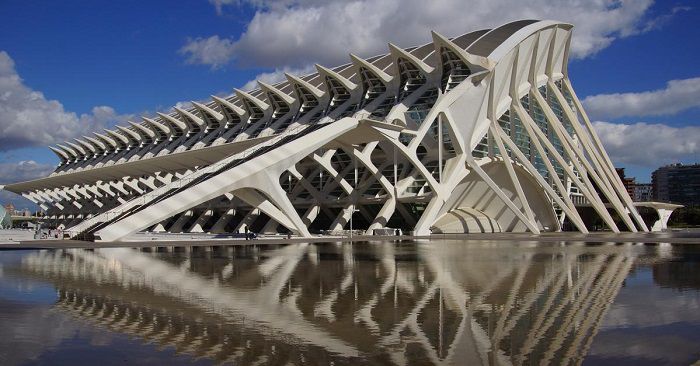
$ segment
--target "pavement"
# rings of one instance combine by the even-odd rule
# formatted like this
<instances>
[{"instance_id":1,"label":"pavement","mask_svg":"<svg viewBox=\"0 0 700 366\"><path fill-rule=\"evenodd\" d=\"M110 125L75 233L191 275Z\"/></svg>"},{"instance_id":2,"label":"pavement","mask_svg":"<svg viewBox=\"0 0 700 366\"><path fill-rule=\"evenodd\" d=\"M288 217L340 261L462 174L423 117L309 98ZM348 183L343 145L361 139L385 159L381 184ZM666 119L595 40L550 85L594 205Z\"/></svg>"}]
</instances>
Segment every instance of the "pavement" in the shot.
<instances>
[{"instance_id":1,"label":"pavement","mask_svg":"<svg viewBox=\"0 0 700 366\"><path fill-rule=\"evenodd\" d=\"M143 248L178 247L198 247L244 245L274 245L294 243L376 241L410 241L423 240L472 242L470 241L546 243L638 243L659 244L663 243L682 244L700 244L700 230L693 229L650 233L630 233L597 232L586 234L570 232L543 233L539 235L527 233L514 233L436 234L428 236L369 236L363 235L350 237L334 236L318 236L310 238L293 237L289 239L285 236L262 236L253 240L229 237L219 238L210 234L187 234L157 235L141 234L131 237L131 241L111 242L92 242L72 240L32 240L34 232L28 231L19 234L16 230L12 241L2 239L14 235L0 229L0 250L25 249L103 248L116 247Z\"/></svg>"}]
</instances>

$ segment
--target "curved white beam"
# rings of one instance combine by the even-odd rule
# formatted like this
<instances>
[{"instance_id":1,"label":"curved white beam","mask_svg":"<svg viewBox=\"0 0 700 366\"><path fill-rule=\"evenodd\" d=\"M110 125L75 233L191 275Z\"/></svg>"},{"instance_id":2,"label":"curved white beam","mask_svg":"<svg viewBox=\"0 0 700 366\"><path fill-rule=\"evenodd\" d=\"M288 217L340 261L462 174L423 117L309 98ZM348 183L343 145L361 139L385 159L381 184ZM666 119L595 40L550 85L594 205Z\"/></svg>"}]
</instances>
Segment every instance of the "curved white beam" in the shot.
<instances>
[{"instance_id":1,"label":"curved white beam","mask_svg":"<svg viewBox=\"0 0 700 366\"><path fill-rule=\"evenodd\" d=\"M87 136L83 136L83 138L84 138L90 142L95 148L101 150L99 151L104 152L107 150L107 146L101 141L97 139Z\"/></svg>"},{"instance_id":2,"label":"curved white beam","mask_svg":"<svg viewBox=\"0 0 700 366\"><path fill-rule=\"evenodd\" d=\"M112 138L103 134L97 133L92 133L101 140L108 144L112 149L116 149L118 146L115 140Z\"/></svg>"},{"instance_id":3,"label":"curved white beam","mask_svg":"<svg viewBox=\"0 0 700 366\"><path fill-rule=\"evenodd\" d=\"M290 106L291 106L296 102L295 98L283 92L279 89L271 85L258 80L257 82L261 89L262 90L273 94L277 96Z\"/></svg>"},{"instance_id":4,"label":"curved white beam","mask_svg":"<svg viewBox=\"0 0 700 366\"><path fill-rule=\"evenodd\" d=\"M347 91L351 93L357 90L357 85L348 79L337 73L332 70L318 64L314 64L319 73L320 74L333 79L337 81L344 86Z\"/></svg>"},{"instance_id":5,"label":"curved white beam","mask_svg":"<svg viewBox=\"0 0 700 366\"><path fill-rule=\"evenodd\" d=\"M322 99L326 94L325 92L321 90L309 83L305 81L300 78L285 72L286 79L292 84L305 89L318 99ZM302 99L298 94L296 99Z\"/></svg>"},{"instance_id":6,"label":"curved white beam","mask_svg":"<svg viewBox=\"0 0 700 366\"><path fill-rule=\"evenodd\" d=\"M220 122L224 120L224 116L220 113L209 107L203 104L194 101L190 102L195 106L196 109Z\"/></svg>"},{"instance_id":7,"label":"curved white beam","mask_svg":"<svg viewBox=\"0 0 700 366\"><path fill-rule=\"evenodd\" d=\"M95 154L97 151L95 147L87 142L79 139L77 138L73 139L80 145L81 145L87 149L85 151L87 155L88 150L93 154Z\"/></svg>"},{"instance_id":8,"label":"curved white beam","mask_svg":"<svg viewBox=\"0 0 700 366\"><path fill-rule=\"evenodd\" d=\"M399 47L389 42L388 46L398 73L398 59L400 58L404 59L408 61L419 69L423 73L427 76L432 73L435 69L434 67L430 66L422 60L416 57L410 53Z\"/></svg>"},{"instance_id":9,"label":"curved white beam","mask_svg":"<svg viewBox=\"0 0 700 366\"><path fill-rule=\"evenodd\" d=\"M64 142L69 146L82 158L86 157L87 154L85 150L81 147L71 142L67 141Z\"/></svg>"},{"instance_id":10,"label":"curved white beam","mask_svg":"<svg viewBox=\"0 0 700 366\"><path fill-rule=\"evenodd\" d=\"M151 129L143 125L139 124L129 121L128 123L137 130L138 133L141 134L144 139L147 138L154 139L155 137L155 132Z\"/></svg>"},{"instance_id":11,"label":"curved white beam","mask_svg":"<svg viewBox=\"0 0 700 366\"><path fill-rule=\"evenodd\" d=\"M116 126L119 131L123 133L125 137L132 139L130 140L136 143L140 143L142 140L142 136L138 133L130 129L126 128L122 126Z\"/></svg>"},{"instance_id":12,"label":"curved white beam","mask_svg":"<svg viewBox=\"0 0 700 366\"><path fill-rule=\"evenodd\" d=\"M464 63L468 65L473 73L480 71L474 68L479 68L487 70L491 70L495 66L495 62L486 57L472 54L466 51L451 41L446 37L432 30L432 33L433 40L436 45L436 50L439 55L440 47L445 47L456 54Z\"/></svg>"},{"instance_id":13,"label":"curved white beam","mask_svg":"<svg viewBox=\"0 0 700 366\"><path fill-rule=\"evenodd\" d=\"M161 118L163 120L168 122L175 128L179 130L184 133L184 132L188 131L188 127L187 123L167 114L161 113L162 112L157 112L157 113Z\"/></svg>"},{"instance_id":14,"label":"curved white beam","mask_svg":"<svg viewBox=\"0 0 700 366\"><path fill-rule=\"evenodd\" d=\"M49 146L49 149L63 162L61 163L66 163L70 161L71 157L64 151L60 149Z\"/></svg>"},{"instance_id":15,"label":"curved white beam","mask_svg":"<svg viewBox=\"0 0 700 366\"><path fill-rule=\"evenodd\" d=\"M166 135L170 136L171 132L171 131L169 127L164 124L152 119L145 117L141 117L143 121L147 123L153 127L159 130Z\"/></svg>"},{"instance_id":16,"label":"curved white beam","mask_svg":"<svg viewBox=\"0 0 700 366\"><path fill-rule=\"evenodd\" d=\"M217 103L222 106L224 106L232 111L236 114L241 118L244 118L247 114L247 113L244 109L229 101L224 98L222 98L212 95L212 99Z\"/></svg>"},{"instance_id":17,"label":"curved white beam","mask_svg":"<svg viewBox=\"0 0 700 366\"><path fill-rule=\"evenodd\" d=\"M201 127L205 125L205 123L201 118L186 110L177 107L173 108L181 115L183 119L191 121L197 125L197 126Z\"/></svg>"},{"instance_id":18,"label":"curved white beam","mask_svg":"<svg viewBox=\"0 0 700 366\"><path fill-rule=\"evenodd\" d=\"M269 105L263 101L251 95L250 94L239 89L234 89L236 96L244 102L244 104L248 103L252 103L263 111L265 111L269 109Z\"/></svg>"},{"instance_id":19,"label":"curved white beam","mask_svg":"<svg viewBox=\"0 0 700 366\"><path fill-rule=\"evenodd\" d=\"M392 81L393 77L377 67L371 63L351 53L350 57L353 63L358 70L358 72L360 67L361 67L366 69L372 73L382 81L386 86Z\"/></svg>"},{"instance_id":20,"label":"curved white beam","mask_svg":"<svg viewBox=\"0 0 700 366\"><path fill-rule=\"evenodd\" d=\"M117 140L121 141L124 145L129 146L131 142L131 140L126 136L123 134L115 132L117 131L109 130L105 129L105 131L108 135L112 136L115 140L116 143L116 139ZM117 129L122 130L117 125Z\"/></svg>"}]
</instances>

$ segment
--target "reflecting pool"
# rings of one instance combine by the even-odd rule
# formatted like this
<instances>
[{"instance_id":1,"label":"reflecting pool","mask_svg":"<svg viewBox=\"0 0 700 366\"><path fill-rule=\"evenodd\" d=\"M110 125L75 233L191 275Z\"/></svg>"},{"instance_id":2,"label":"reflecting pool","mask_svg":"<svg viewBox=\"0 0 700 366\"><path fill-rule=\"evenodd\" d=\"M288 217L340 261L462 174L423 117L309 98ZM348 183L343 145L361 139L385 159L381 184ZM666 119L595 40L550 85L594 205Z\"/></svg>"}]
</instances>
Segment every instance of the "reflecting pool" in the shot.
<instances>
[{"instance_id":1,"label":"reflecting pool","mask_svg":"<svg viewBox=\"0 0 700 366\"><path fill-rule=\"evenodd\" d=\"M84 250L0 251L0 365L51 364L220 364L329 365L385 364L392 365L455 364L463 365L548 364L691 364L700 360L700 245L672 245L505 242L465 242L447 241L424 241L271 245L195 248L179 247L148 251L123 248Z\"/></svg>"}]
</instances>

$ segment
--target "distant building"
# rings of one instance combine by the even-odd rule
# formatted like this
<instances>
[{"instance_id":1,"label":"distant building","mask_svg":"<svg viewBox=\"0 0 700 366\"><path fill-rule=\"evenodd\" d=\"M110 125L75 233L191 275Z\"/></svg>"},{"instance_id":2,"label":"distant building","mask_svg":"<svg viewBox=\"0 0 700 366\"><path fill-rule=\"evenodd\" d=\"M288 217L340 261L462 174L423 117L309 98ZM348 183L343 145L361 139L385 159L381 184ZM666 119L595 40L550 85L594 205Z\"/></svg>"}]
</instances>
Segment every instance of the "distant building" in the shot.
<instances>
[{"instance_id":1,"label":"distant building","mask_svg":"<svg viewBox=\"0 0 700 366\"><path fill-rule=\"evenodd\" d=\"M5 207L1 206L0 207L0 229L4 229L11 228L12 224L11 215L6 211Z\"/></svg>"},{"instance_id":2,"label":"distant building","mask_svg":"<svg viewBox=\"0 0 700 366\"><path fill-rule=\"evenodd\" d=\"M633 187L633 193L632 197L635 202L644 202L653 201L653 188L651 183L636 183Z\"/></svg>"},{"instance_id":3,"label":"distant building","mask_svg":"<svg viewBox=\"0 0 700 366\"><path fill-rule=\"evenodd\" d=\"M634 197L635 188L634 188L636 184L635 179L634 177L626 177L625 172L625 168L615 168L615 169L623 184L625 188L625 189L630 197Z\"/></svg>"},{"instance_id":4,"label":"distant building","mask_svg":"<svg viewBox=\"0 0 700 366\"><path fill-rule=\"evenodd\" d=\"M696 205L700 205L700 164L687 165L679 164L672 164L658 169L652 173L653 196L655 200L663 202L670 202L682 204L687 206Z\"/></svg>"},{"instance_id":5,"label":"distant building","mask_svg":"<svg viewBox=\"0 0 700 366\"><path fill-rule=\"evenodd\" d=\"M11 203L9 203L4 206L4 210L6 211L9 216L15 215L16 210L15 206Z\"/></svg>"}]
</instances>

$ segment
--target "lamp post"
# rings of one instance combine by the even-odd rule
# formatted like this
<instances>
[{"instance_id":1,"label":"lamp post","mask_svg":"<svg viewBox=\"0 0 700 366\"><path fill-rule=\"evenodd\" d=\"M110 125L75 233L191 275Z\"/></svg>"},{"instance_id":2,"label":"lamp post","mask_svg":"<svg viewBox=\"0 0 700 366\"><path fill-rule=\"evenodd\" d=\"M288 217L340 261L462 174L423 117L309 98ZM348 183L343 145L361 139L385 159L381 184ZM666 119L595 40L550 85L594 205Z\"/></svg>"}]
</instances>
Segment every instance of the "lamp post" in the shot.
<instances>
[{"instance_id":1,"label":"lamp post","mask_svg":"<svg viewBox=\"0 0 700 366\"><path fill-rule=\"evenodd\" d=\"M354 180L353 189L351 197L352 203L351 209L350 226L350 241L352 241L353 231L353 217L356 210L357 188L358 174L357 163L357 159L355 155L355 150L353 145L353 153L352 157L354 168Z\"/></svg>"}]
</instances>

